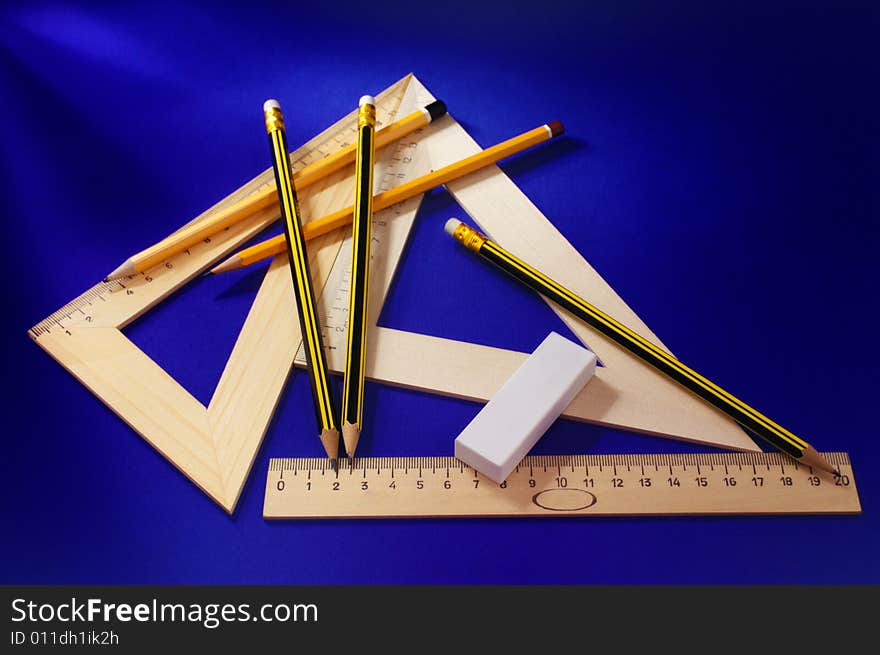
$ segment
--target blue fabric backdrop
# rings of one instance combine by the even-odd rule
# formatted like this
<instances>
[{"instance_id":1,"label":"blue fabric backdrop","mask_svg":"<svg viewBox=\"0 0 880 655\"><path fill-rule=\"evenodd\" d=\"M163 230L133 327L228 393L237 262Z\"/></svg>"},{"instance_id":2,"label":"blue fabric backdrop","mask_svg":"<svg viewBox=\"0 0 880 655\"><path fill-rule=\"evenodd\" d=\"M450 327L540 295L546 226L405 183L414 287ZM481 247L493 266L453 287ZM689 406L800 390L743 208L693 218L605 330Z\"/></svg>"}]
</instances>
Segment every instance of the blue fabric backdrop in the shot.
<instances>
[{"instance_id":1,"label":"blue fabric backdrop","mask_svg":"<svg viewBox=\"0 0 880 655\"><path fill-rule=\"evenodd\" d=\"M375 583L379 582L594 583L878 583L877 372L877 141L878 17L876 9L829 3L754 2L727 9L712 3L476 3L376 3L369 9L341 0L331 3L247 3L230 9L195 3L6 3L0 13L0 177L2 181L5 374L0 582L159 583ZM678 356L825 450L847 450L853 455L865 513L854 517L602 519L264 523L260 515L268 457L319 454L305 375L293 377L234 516L228 517L27 338L25 330L101 278L128 255L152 243L269 165L260 109L265 97L278 97L288 109L290 143L302 143L352 108L361 94L380 90L410 71L415 72L484 147L558 117L566 123L565 138L503 164L504 169ZM528 351L561 323L539 299L483 265L442 234L442 223L460 211L444 190L426 196L406 259L381 318L384 325ZM193 283L126 331L202 401L208 400L261 279L262 267ZM452 439L479 409L474 404L369 384L362 455L451 455ZM537 452L689 452L693 446L560 420L539 445ZM485 298L479 313L459 290L462 283Z\"/></svg>"}]
</instances>

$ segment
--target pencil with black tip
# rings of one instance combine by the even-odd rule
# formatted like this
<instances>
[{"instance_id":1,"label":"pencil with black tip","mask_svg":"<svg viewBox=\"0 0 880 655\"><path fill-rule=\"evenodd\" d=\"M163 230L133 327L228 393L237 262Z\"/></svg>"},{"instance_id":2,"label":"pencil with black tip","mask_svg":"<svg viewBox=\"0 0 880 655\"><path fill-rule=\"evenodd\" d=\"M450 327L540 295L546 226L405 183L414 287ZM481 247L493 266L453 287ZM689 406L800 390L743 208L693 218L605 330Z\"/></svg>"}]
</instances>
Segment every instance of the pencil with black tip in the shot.
<instances>
[{"instance_id":1,"label":"pencil with black tip","mask_svg":"<svg viewBox=\"0 0 880 655\"><path fill-rule=\"evenodd\" d=\"M445 231L470 250L535 291L548 298L638 357L732 418L748 431L764 439L776 448L797 460L802 464L834 474L839 472L809 444L687 366L674 357L498 245L476 230L454 218L446 222Z\"/></svg>"},{"instance_id":2,"label":"pencil with black tip","mask_svg":"<svg viewBox=\"0 0 880 655\"><path fill-rule=\"evenodd\" d=\"M317 304L311 279L296 194L292 183L283 114L277 100L267 100L264 105L265 122L273 157L273 167L294 291L317 422L320 432L319 436L329 458L335 463L338 456L339 434L335 419L329 381L329 373L318 322Z\"/></svg>"},{"instance_id":3,"label":"pencil with black tip","mask_svg":"<svg viewBox=\"0 0 880 655\"><path fill-rule=\"evenodd\" d=\"M368 318L373 186L375 115L375 100L370 96L363 96L359 102L354 211L353 216L353 228L346 361L343 388L342 414L341 418L343 441L347 455L353 458L362 427L364 380L366 357Z\"/></svg>"},{"instance_id":4,"label":"pencil with black tip","mask_svg":"<svg viewBox=\"0 0 880 655\"><path fill-rule=\"evenodd\" d=\"M449 165L376 195L373 200L373 211L376 212L484 168L561 135L565 129L560 121L552 121L502 142ZM280 253L284 251L284 238L280 235L255 244L234 254L209 271L214 274L239 269ZM320 236L351 223L354 207L349 206L334 213L304 224L304 233L307 240Z\"/></svg>"},{"instance_id":5,"label":"pencil with black tip","mask_svg":"<svg viewBox=\"0 0 880 655\"><path fill-rule=\"evenodd\" d=\"M162 263L172 256L178 254L229 227L249 218L277 201L276 187L269 185L250 194L238 201L214 212L196 223L186 226L152 246L132 256L106 277L107 281L136 275ZM375 147L379 149L427 125L446 114L446 104L440 100L436 100L377 131L375 135ZM355 159L356 144L350 144L310 164L293 175L294 187L300 191L352 163Z\"/></svg>"}]
</instances>

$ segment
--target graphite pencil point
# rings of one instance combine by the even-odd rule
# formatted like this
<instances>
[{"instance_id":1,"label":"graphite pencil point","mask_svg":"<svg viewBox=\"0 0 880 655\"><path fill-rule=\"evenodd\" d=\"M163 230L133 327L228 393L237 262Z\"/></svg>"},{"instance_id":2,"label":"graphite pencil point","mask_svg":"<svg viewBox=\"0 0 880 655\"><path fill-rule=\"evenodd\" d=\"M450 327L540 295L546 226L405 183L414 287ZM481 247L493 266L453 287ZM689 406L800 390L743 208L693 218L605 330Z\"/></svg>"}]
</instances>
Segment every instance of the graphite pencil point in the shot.
<instances>
[{"instance_id":1,"label":"graphite pencil point","mask_svg":"<svg viewBox=\"0 0 880 655\"><path fill-rule=\"evenodd\" d=\"M137 274L139 272L131 260L126 260L123 264L118 267L108 275L106 276L105 281L111 281L120 279L126 277L130 277Z\"/></svg>"}]
</instances>

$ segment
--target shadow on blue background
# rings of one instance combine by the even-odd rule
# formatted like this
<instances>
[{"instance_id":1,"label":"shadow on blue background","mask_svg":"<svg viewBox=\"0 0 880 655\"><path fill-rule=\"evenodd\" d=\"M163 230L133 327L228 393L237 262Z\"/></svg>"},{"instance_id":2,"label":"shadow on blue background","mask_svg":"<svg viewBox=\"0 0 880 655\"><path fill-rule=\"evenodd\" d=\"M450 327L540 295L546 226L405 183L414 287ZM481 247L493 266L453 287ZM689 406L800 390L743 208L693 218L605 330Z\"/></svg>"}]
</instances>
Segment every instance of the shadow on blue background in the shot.
<instances>
[{"instance_id":1,"label":"shadow on blue background","mask_svg":"<svg viewBox=\"0 0 880 655\"><path fill-rule=\"evenodd\" d=\"M285 5L224 8L166 3L68 4L8 3L0 12L0 172L4 213L5 339L7 426L2 464L4 533L0 553L3 583L362 582L879 583L877 503L880 489L869 468L878 456L874 412L879 360L866 337L876 320L878 43L877 10L827 3L757 3L733 9L705 3L507 4L499 8L455 1L435 6L377 6L370 16L341 1L330 9ZM412 70L485 147L558 117L568 136L501 166L679 357L823 449L848 450L855 462L864 513L856 517L418 521L265 523L260 516L268 456L318 456L306 377L294 374L233 516L228 517L27 338L26 329L90 286L130 254L157 240L269 165L259 111L264 98L277 96L288 109L290 143L303 143L353 107L361 93L379 91ZM388 326L530 351L550 329L565 330L543 302L483 265L442 234L442 223L460 210L442 189L426 196L406 257L380 320ZM250 269L193 283L126 331L203 401L209 397L262 277ZM479 409L471 403L369 384L362 455L451 455L453 437ZM691 452L695 446L560 420L540 443L537 452ZM462 298L460 283L485 298L478 317Z\"/></svg>"}]
</instances>

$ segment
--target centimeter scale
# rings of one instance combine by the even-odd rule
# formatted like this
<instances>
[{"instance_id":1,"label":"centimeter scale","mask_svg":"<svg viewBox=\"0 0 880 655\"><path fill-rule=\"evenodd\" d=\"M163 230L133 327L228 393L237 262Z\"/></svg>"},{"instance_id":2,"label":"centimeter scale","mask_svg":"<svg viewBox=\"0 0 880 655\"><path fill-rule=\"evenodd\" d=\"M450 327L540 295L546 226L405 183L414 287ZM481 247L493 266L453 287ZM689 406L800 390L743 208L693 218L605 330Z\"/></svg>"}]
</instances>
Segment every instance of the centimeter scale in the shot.
<instances>
[{"instance_id":1,"label":"centimeter scale","mask_svg":"<svg viewBox=\"0 0 880 655\"><path fill-rule=\"evenodd\" d=\"M278 256L271 263L209 404L202 404L125 336L122 329L278 219L278 207L268 208L141 274L113 282L97 284L30 329L28 335L227 512L233 511L292 368L305 365L286 259ZM417 196L374 214L367 378L394 385L482 402L490 399L528 355L510 350L374 326L407 243L421 200ZM589 384L562 413L568 418L743 451L758 450L750 438L731 420L553 304L554 311L603 364ZM487 234L663 349L664 345L537 208L496 165L446 184L446 189ZM449 114L377 153L376 192L384 191L480 151L478 145ZM339 373L344 369L350 270L350 230L340 229L312 240L309 245L310 263L330 370ZM304 190L299 202L306 220L318 219L353 203L353 171L343 169ZM414 76L409 75L376 96L379 127L436 99ZM354 112L290 155L294 172L352 142L358 129ZM271 184L271 168L253 179L195 220ZM438 225L438 244L449 247ZM255 139L261 130L255 119Z\"/></svg>"},{"instance_id":2,"label":"centimeter scale","mask_svg":"<svg viewBox=\"0 0 880 655\"><path fill-rule=\"evenodd\" d=\"M527 456L501 486L454 457L416 457L354 458L334 471L324 458L274 458L270 460L263 513L266 519L539 516L704 515L723 514L854 514L862 511L848 454L840 452L824 453L829 462L841 468L839 478L805 467L781 453L746 453Z\"/></svg>"}]
</instances>

